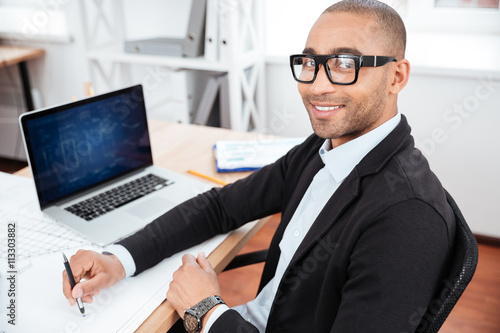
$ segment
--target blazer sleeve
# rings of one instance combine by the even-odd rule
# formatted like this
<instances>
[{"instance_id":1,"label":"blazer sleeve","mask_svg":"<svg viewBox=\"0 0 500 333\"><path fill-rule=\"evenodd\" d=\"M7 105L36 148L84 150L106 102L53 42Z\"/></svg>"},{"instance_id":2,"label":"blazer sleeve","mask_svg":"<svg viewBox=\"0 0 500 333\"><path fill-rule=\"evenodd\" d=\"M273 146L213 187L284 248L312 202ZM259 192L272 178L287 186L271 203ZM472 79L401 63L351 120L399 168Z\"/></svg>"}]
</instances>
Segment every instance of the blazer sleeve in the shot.
<instances>
[{"instance_id":1,"label":"blazer sleeve","mask_svg":"<svg viewBox=\"0 0 500 333\"><path fill-rule=\"evenodd\" d=\"M431 206L417 199L411 199L394 205L374 218L373 222L361 233L353 248L348 269L349 279L342 289L342 300L331 333L361 332L370 327L370 332L414 332L436 291L436 287L442 283L443 276L450 253L449 246L448 229L444 220Z\"/></svg>"},{"instance_id":2,"label":"blazer sleeve","mask_svg":"<svg viewBox=\"0 0 500 333\"><path fill-rule=\"evenodd\" d=\"M191 247L215 236L236 229L246 223L281 211L285 180L289 166L301 151L310 149L310 142L315 140L311 137L304 144L295 147L284 156L272 164L262 168L246 178L220 188L214 188L189 200L175 207L133 235L119 242L130 252L136 265L135 275L155 265L164 259L178 252Z\"/></svg>"}]
</instances>

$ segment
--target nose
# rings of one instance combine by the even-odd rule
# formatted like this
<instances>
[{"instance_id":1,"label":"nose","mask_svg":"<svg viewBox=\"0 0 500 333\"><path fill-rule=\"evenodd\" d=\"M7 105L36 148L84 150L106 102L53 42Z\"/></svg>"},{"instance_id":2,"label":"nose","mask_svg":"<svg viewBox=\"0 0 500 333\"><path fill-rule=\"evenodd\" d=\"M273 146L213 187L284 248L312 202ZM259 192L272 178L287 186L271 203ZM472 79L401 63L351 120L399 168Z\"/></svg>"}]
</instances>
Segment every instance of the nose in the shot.
<instances>
[{"instance_id":1,"label":"nose","mask_svg":"<svg viewBox=\"0 0 500 333\"><path fill-rule=\"evenodd\" d=\"M316 78L314 82L310 84L310 88L312 92L316 95L321 95L327 93L331 93L336 90L336 85L332 84L327 75L325 67L322 65L320 65Z\"/></svg>"}]
</instances>

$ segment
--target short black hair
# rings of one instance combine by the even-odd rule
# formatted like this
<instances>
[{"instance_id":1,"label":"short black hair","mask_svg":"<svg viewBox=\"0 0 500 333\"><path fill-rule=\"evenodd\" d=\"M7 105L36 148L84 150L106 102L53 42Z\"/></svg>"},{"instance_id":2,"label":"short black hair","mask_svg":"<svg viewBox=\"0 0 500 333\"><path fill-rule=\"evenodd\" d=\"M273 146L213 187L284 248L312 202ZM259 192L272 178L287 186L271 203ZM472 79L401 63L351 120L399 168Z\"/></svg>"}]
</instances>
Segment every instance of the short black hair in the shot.
<instances>
[{"instance_id":1,"label":"short black hair","mask_svg":"<svg viewBox=\"0 0 500 333\"><path fill-rule=\"evenodd\" d=\"M346 12L369 17L377 23L380 29L380 33L386 40L386 51L389 53L385 56L391 56L400 58L404 58L406 46L406 31L404 23L401 17L393 8L382 2L374 0L344 0L336 3L327 8L324 13Z\"/></svg>"}]
</instances>

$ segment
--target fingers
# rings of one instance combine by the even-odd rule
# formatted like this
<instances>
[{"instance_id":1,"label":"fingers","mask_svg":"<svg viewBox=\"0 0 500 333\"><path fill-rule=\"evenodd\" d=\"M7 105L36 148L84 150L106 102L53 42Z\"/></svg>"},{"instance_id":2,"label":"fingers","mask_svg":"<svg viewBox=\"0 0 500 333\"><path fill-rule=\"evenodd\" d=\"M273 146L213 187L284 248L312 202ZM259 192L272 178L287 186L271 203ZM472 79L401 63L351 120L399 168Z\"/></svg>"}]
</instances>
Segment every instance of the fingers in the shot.
<instances>
[{"instance_id":1,"label":"fingers","mask_svg":"<svg viewBox=\"0 0 500 333\"><path fill-rule=\"evenodd\" d=\"M76 284L72 291L72 297L77 298L90 295L92 296L99 292L100 289L105 288L108 284L107 282L108 276L104 274L98 274L92 278Z\"/></svg>"},{"instance_id":2,"label":"fingers","mask_svg":"<svg viewBox=\"0 0 500 333\"><path fill-rule=\"evenodd\" d=\"M185 254L182 258L182 264L181 268L186 265L189 265L198 267L198 266L202 269L207 272L211 272L214 270L213 269L210 263L206 257L204 252L200 252L196 258L190 254Z\"/></svg>"},{"instance_id":3,"label":"fingers","mask_svg":"<svg viewBox=\"0 0 500 333\"><path fill-rule=\"evenodd\" d=\"M95 263L96 258L101 255L93 251L79 250L75 255L70 257L70 264L75 281L77 284L83 277L84 279L85 275L91 271Z\"/></svg>"},{"instance_id":4,"label":"fingers","mask_svg":"<svg viewBox=\"0 0 500 333\"><path fill-rule=\"evenodd\" d=\"M182 257L182 265L174 274L167 293L167 298L171 304L182 319L186 309L196 304L206 297L213 295L220 295L220 289L216 274L212 268L204 253L200 253L197 257L187 254Z\"/></svg>"},{"instance_id":5,"label":"fingers","mask_svg":"<svg viewBox=\"0 0 500 333\"><path fill-rule=\"evenodd\" d=\"M182 258L182 265L191 264L196 264L196 259L193 255L189 254L184 254Z\"/></svg>"},{"instance_id":6,"label":"fingers","mask_svg":"<svg viewBox=\"0 0 500 333\"><path fill-rule=\"evenodd\" d=\"M197 260L197 262L202 269L207 272L209 272L213 271L213 269L210 263L206 257L204 252L200 252L198 255Z\"/></svg>"},{"instance_id":7,"label":"fingers","mask_svg":"<svg viewBox=\"0 0 500 333\"><path fill-rule=\"evenodd\" d=\"M68 300L70 305L74 305L76 298L81 297L83 301L89 303L93 301L93 296L97 295L100 289L108 288L125 277L125 272L121 263L115 255L105 255L92 251L79 250L70 260L70 264L76 283L75 287L71 288L67 273L63 270L63 293Z\"/></svg>"},{"instance_id":8,"label":"fingers","mask_svg":"<svg viewBox=\"0 0 500 333\"><path fill-rule=\"evenodd\" d=\"M85 296L84 296L81 298L83 302L88 303L92 303L93 301L93 296L95 296L99 294L101 292L98 290L89 295Z\"/></svg>"},{"instance_id":9,"label":"fingers","mask_svg":"<svg viewBox=\"0 0 500 333\"><path fill-rule=\"evenodd\" d=\"M75 255L70 258L70 266L76 283L75 287L78 286L80 281L85 273L91 268L86 268L93 265L93 256L92 251L87 251L79 250ZM81 296L73 296L76 295L80 295L82 290L79 288L76 290L72 288L66 271L64 269L63 274L63 293L68 300L70 305L74 305L76 301L75 299Z\"/></svg>"}]
</instances>

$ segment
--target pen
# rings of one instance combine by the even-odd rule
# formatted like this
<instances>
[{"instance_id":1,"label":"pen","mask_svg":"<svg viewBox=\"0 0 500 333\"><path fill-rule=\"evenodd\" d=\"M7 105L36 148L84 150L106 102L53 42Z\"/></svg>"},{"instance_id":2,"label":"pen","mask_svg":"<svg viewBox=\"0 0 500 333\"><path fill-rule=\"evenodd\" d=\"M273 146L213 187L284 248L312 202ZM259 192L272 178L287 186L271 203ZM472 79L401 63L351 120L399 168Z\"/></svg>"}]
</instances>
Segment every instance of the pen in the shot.
<instances>
[{"instance_id":1,"label":"pen","mask_svg":"<svg viewBox=\"0 0 500 333\"><path fill-rule=\"evenodd\" d=\"M188 170L187 172L200 177L214 182L223 185L227 185L228 183L221 180L217 178L206 175L193 170Z\"/></svg>"},{"instance_id":2,"label":"pen","mask_svg":"<svg viewBox=\"0 0 500 333\"><path fill-rule=\"evenodd\" d=\"M67 258L64 253L62 253L64 261L64 265L72 288L73 289L76 284L74 278L72 271ZM76 298L76 301L78 305L80 311L83 316L85 316L85 311L81 298Z\"/></svg>"}]
</instances>

